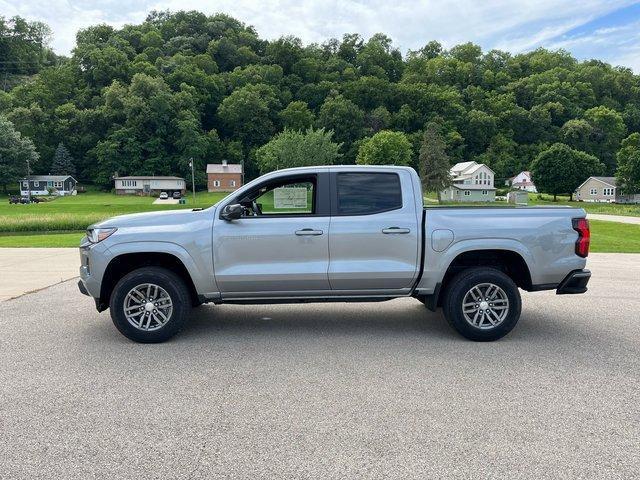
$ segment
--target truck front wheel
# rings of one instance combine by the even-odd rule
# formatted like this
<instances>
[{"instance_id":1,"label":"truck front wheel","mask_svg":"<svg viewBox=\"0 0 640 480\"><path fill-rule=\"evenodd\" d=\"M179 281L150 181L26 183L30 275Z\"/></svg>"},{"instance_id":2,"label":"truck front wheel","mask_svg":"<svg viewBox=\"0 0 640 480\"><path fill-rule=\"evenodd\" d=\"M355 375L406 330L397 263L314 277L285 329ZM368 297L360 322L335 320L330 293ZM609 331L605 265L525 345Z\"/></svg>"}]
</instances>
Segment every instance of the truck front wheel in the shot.
<instances>
[{"instance_id":1,"label":"truck front wheel","mask_svg":"<svg viewBox=\"0 0 640 480\"><path fill-rule=\"evenodd\" d=\"M464 337L476 341L493 341L501 338L511 331L519 320L521 309L521 300L518 288L511 278L502 272L493 268L479 267L465 270L457 275L450 281L445 293L443 304L443 312L449 324Z\"/></svg>"},{"instance_id":2,"label":"truck front wheel","mask_svg":"<svg viewBox=\"0 0 640 480\"><path fill-rule=\"evenodd\" d=\"M111 318L117 329L126 337L139 343L157 343L162 342L170 338L180 331L186 320L191 303L189 292L183 280L171 271L160 267L143 267L129 273L119 280L111 294L110 303Z\"/></svg>"}]
</instances>

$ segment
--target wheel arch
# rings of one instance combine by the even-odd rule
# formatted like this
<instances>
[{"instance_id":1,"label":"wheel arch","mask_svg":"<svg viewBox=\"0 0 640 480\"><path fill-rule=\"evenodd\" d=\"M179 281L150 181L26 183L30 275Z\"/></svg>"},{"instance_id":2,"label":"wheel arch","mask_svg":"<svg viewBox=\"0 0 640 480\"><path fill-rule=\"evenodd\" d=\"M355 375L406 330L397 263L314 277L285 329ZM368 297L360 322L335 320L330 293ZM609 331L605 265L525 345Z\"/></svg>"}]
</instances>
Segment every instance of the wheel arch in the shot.
<instances>
[{"instance_id":1,"label":"wheel arch","mask_svg":"<svg viewBox=\"0 0 640 480\"><path fill-rule=\"evenodd\" d=\"M165 268L179 276L184 282L189 292L193 305L201 304L192 276L182 260L174 254L166 252L150 251L138 251L134 252L122 253L112 258L105 270L102 278L98 311L104 310L108 307L111 295L116 285L120 279L130 272L140 268L153 266Z\"/></svg>"},{"instance_id":2,"label":"wheel arch","mask_svg":"<svg viewBox=\"0 0 640 480\"><path fill-rule=\"evenodd\" d=\"M431 300L427 305L431 305L433 310L436 306L441 306L443 294L453 278L460 272L466 269L476 267L484 267L493 268L501 271L510 277L518 287L524 290L531 290L532 286L532 278L529 266L523 255L517 251L505 248L494 248L488 249L476 248L459 252L449 263L441 280L436 286Z\"/></svg>"}]
</instances>

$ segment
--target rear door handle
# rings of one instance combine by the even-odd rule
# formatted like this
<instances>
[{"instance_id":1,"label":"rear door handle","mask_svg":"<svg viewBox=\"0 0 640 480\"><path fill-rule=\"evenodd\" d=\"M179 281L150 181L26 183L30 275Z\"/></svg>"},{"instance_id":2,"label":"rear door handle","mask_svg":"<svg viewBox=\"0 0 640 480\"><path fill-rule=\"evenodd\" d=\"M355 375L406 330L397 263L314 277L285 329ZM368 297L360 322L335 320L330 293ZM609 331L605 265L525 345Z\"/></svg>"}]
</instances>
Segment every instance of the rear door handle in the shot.
<instances>
[{"instance_id":1,"label":"rear door handle","mask_svg":"<svg viewBox=\"0 0 640 480\"><path fill-rule=\"evenodd\" d=\"M320 230L316 230L311 228L303 228L305 229L297 230L296 229L295 234L299 236L315 236L322 235L324 231Z\"/></svg>"},{"instance_id":2,"label":"rear door handle","mask_svg":"<svg viewBox=\"0 0 640 480\"><path fill-rule=\"evenodd\" d=\"M382 229L382 233L385 234L406 234L410 233L410 229L408 228L393 227L390 227Z\"/></svg>"}]
</instances>

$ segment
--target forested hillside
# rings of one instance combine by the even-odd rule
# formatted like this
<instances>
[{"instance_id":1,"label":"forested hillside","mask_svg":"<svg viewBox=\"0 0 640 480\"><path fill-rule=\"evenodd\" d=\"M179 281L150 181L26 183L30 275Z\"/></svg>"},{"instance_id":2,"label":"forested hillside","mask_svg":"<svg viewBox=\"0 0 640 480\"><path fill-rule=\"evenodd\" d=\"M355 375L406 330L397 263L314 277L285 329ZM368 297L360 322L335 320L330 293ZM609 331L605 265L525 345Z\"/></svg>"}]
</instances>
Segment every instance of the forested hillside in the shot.
<instances>
[{"instance_id":1,"label":"forested hillside","mask_svg":"<svg viewBox=\"0 0 640 480\"><path fill-rule=\"evenodd\" d=\"M339 163L354 163L363 139L381 130L403 131L413 146L411 162L416 165L426 124L437 125L451 162L471 159L485 163L495 170L497 179L504 179L528 167L537 155L558 141L599 158L609 174L613 174L621 141L631 133L640 131L640 77L623 68L615 68L596 60L580 63L568 53L541 50L515 55L500 51L483 52L476 44L462 44L445 51L436 41L404 56L383 33L365 40L355 33L319 44L303 45L299 39L287 37L272 41L262 40L253 28L223 14L209 16L196 12L153 12L143 24L116 29L102 24L80 31L70 59L41 69L36 77L0 95L0 111L23 135L32 139L41 157L33 170L46 174L61 141L70 152L80 179L109 187L112 174L190 174L189 157L195 159L200 184L204 183L204 164L226 160L245 163L249 178L258 174L256 151L282 129L326 128L341 145Z\"/></svg>"}]
</instances>

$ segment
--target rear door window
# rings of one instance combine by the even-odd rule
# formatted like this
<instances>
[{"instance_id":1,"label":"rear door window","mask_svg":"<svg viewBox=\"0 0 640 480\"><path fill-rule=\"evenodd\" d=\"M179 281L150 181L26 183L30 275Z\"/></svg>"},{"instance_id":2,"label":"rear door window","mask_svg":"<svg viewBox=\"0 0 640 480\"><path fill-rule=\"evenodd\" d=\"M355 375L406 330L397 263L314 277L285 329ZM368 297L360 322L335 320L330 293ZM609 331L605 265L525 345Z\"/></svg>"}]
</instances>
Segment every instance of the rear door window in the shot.
<instances>
[{"instance_id":1,"label":"rear door window","mask_svg":"<svg viewBox=\"0 0 640 480\"><path fill-rule=\"evenodd\" d=\"M337 215L368 215L402 208L402 195L399 176L395 173L375 173L337 173Z\"/></svg>"}]
</instances>

